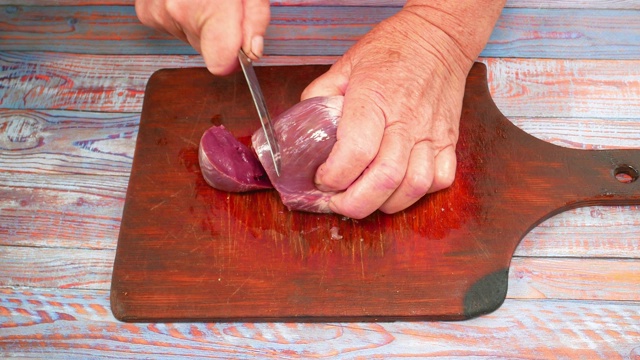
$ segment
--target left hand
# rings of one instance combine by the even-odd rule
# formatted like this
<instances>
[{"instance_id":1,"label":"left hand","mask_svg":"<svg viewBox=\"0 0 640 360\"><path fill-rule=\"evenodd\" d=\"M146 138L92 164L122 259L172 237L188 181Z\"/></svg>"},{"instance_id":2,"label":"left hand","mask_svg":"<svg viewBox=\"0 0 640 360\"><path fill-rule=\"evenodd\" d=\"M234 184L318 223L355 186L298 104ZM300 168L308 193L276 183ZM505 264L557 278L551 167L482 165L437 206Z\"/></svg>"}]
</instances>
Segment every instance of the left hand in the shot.
<instances>
[{"instance_id":1,"label":"left hand","mask_svg":"<svg viewBox=\"0 0 640 360\"><path fill-rule=\"evenodd\" d=\"M382 22L366 35L332 66L330 70L310 84L302 95L303 100L315 96L344 95L343 115L338 125L337 141L326 162L319 167L316 174L316 183L320 190L341 192L331 198L330 207L332 211L355 219L364 218L378 209L386 213L398 212L410 206L426 194L448 187L454 182L456 163L455 147L458 138L459 122L466 78L475 58L465 53L447 31L437 27L411 11L404 9L396 15Z\"/></svg>"}]
</instances>

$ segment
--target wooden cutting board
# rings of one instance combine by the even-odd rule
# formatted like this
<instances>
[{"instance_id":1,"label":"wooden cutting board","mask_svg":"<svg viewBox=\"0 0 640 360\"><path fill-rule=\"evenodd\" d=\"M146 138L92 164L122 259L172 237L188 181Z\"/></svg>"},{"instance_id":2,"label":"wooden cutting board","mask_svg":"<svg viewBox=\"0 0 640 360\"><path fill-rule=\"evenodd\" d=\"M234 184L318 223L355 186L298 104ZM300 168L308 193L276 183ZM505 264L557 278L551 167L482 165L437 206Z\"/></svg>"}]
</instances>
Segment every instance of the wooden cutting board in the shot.
<instances>
[{"instance_id":1,"label":"wooden cutting board","mask_svg":"<svg viewBox=\"0 0 640 360\"><path fill-rule=\"evenodd\" d=\"M530 229L552 215L573 207L601 204L640 204L640 181L636 181L640 167L640 150L587 151L558 147L535 138L518 129L498 111L489 94L484 64L476 64L468 77L458 147L457 177L451 188L426 197L406 211L393 215L375 214L363 220L351 220L341 216L290 212L283 206L274 190L243 194L224 193L207 186L201 175L196 154L201 133L214 124L222 124L245 142L260 125L247 86L241 74L215 78L204 69L170 69L157 71L148 82L118 243L111 290L112 312L123 321L329 321L421 319L465 319L491 312L501 305L506 295L509 264L516 245ZM304 86L327 69L326 65L291 67L261 67L256 69L273 116L297 102Z\"/></svg>"}]
</instances>

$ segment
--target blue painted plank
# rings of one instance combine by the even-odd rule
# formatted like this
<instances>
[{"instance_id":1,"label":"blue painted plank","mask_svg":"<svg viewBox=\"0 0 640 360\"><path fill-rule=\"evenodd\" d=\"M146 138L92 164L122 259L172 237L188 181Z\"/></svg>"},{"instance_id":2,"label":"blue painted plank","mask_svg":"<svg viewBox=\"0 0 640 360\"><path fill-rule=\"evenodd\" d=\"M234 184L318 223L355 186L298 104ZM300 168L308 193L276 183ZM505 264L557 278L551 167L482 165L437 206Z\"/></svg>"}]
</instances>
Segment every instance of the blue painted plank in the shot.
<instances>
[{"instance_id":1,"label":"blue painted plank","mask_svg":"<svg viewBox=\"0 0 640 360\"><path fill-rule=\"evenodd\" d=\"M0 172L28 172L33 173L98 175L111 176L129 176L138 129L139 114L95 112L87 112L56 110L39 111L29 110L11 110L0 108ZM42 95L43 102L47 96ZM105 94L110 90L105 89Z\"/></svg>"},{"instance_id":2,"label":"blue painted plank","mask_svg":"<svg viewBox=\"0 0 640 360\"><path fill-rule=\"evenodd\" d=\"M31 289L0 288L0 357L42 357L44 353L48 359L86 358L91 357L133 359L161 358L165 359L204 358L264 359L333 358L347 359L438 358L456 359L471 356L479 358L525 358L610 359L625 358L636 359L640 354L640 302L509 300L495 313L465 322L314 323L123 323L116 321L110 313L108 292L91 290Z\"/></svg>"},{"instance_id":3,"label":"blue painted plank","mask_svg":"<svg viewBox=\"0 0 640 360\"><path fill-rule=\"evenodd\" d=\"M203 66L200 56L164 55L137 56L123 55L88 55L30 52L0 52L0 107L19 109L60 109L117 112L139 112L142 105L145 85L151 73L161 68ZM601 119L637 119L640 114L640 61L528 59L490 59L483 59L489 70L489 83L494 101L507 117L543 117ZM259 64L270 65L296 64L293 57L265 57ZM305 57L311 63L328 63L336 58Z\"/></svg>"},{"instance_id":4,"label":"blue painted plank","mask_svg":"<svg viewBox=\"0 0 640 360\"><path fill-rule=\"evenodd\" d=\"M195 54L191 47L166 35L139 24L132 6L36 7L3 6L0 10L0 50L27 51L50 51L103 54ZM507 8L503 13L482 56L493 57L603 59L640 59L640 10L527 9ZM266 37L266 54L304 56L327 55L341 55L377 23L397 12L398 7L273 7L272 22Z\"/></svg>"}]
</instances>

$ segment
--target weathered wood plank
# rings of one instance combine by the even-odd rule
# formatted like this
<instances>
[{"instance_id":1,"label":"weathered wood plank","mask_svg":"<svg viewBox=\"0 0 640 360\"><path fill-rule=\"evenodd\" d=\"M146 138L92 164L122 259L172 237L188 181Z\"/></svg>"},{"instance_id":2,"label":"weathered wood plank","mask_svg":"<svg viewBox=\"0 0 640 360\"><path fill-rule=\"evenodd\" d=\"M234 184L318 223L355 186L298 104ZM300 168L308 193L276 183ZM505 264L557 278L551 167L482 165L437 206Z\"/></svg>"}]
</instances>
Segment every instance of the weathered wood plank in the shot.
<instances>
[{"instance_id":1,"label":"weathered wood plank","mask_svg":"<svg viewBox=\"0 0 640 360\"><path fill-rule=\"evenodd\" d=\"M640 9L640 3L634 0L565 0L561 1L545 0L538 1L534 0L508 0L505 7L524 8L558 8L581 9ZM406 1L400 0L271 0L271 6L388 6L392 6L399 7L404 5ZM133 5L135 0L0 0L0 5L31 6L75 6L98 5Z\"/></svg>"},{"instance_id":2,"label":"weathered wood plank","mask_svg":"<svg viewBox=\"0 0 640 360\"><path fill-rule=\"evenodd\" d=\"M507 298L516 299L551 299L640 301L640 251L627 256L637 256L633 259L562 258L543 258L515 257L512 262L509 277L509 287ZM66 249L0 246L0 286L13 287L108 290L110 286L115 250Z\"/></svg>"},{"instance_id":3,"label":"weathered wood plank","mask_svg":"<svg viewBox=\"0 0 640 360\"><path fill-rule=\"evenodd\" d=\"M128 178L121 176L94 176L88 175L74 176L0 172L0 245L49 246L72 248L115 249L117 236L119 231Z\"/></svg>"},{"instance_id":4,"label":"weathered wood plank","mask_svg":"<svg viewBox=\"0 0 640 360\"><path fill-rule=\"evenodd\" d=\"M192 48L168 35L146 27L139 23L132 6L114 6L54 7L2 6L0 10L0 35L3 50L34 51L54 51L108 54L196 54ZM503 12L487 46L482 56L501 57L614 59L640 59L640 12L632 10L545 9L506 8ZM265 37L265 53L269 55L341 55L377 23L397 12L398 7L277 6L272 9L271 24Z\"/></svg>"},{"instance_id":5,"label":"weathered wood plank","mask_svg":"<svg viewBox=\"0 0 640 360\"><path fill-rule=\"evenodd\" d=\"M617 207L586 207L576 209L559 214L543 222L526 235L518 246L515 252L515 256L564 257L612 257L623 258L632 257L637 258L640 254L640 238L637 233L640 226L640 206L626 207Z\"/></svg>"},{"instance_id":6,"label":"weathered wood plank","mask_svg":"<svg viewBox=\"0 0 640 360\"><path fill-rule=\"evenodd\" d=\"M555 8L584 9L640 9L640 3L634 0L565 0L561 1L545 0L538 1L534 0L508 0L505 7L524 8ZM400 7L404 5L406 1L400 0L271 0L271 6L385 6ZM75 6L98 5L133 5L135 0L0 0L0 5L29 6Z\"/></svg>"},{"instance_id":7,"label":"weathered wood plank","mask_svg":"<svg viewBox=\"0 0 640 360\"><path fill-rule=\"evenodd\" d=\"M0 286L32 287L65 289L69 288L78 289L95 289L108 290L110 286L115 250L60 249L7 246L0 246L0 282Z\"/></svg>"},{"instance_id":8,"label":"weathered wood plank","mask_svg":"<svg viewBox=\"0 0 640 360\"><path fill-rule=\"evenodd\" d=\"M488 58L484 60L488 67L489 86L493 99L500 110L508 117L556 117L555 113L570 118L624 118L635 119L640 118L640 67L626 61L580 61L576 62L570 61L539 60L523 61L516 59ZM636 134L630 137L637 139Z\"/></svg>"},{"instance_id":9,"label":"weathered wood plank","mask_svg":"<svg viewBox=\"0 0 640 360\"><path fill-rule=\"evenodd\" d=\"M640 122L638 118L617 119L613 118L560 118L536 117L521 117L513 116L509 118L514 124L530 134L540 139L563 147L588 150L599 150L617 148L640 148ZM501 99L502 105L506 107L507 100ZM633 103L637 99L631 98L629 102Z\"/></svg>"},{"instance_id":10,"label":"weathered wood plank","mask_svg":"<svg viewBox=\"0 0 640 360\"><path fill-rule=\"evenodd\" d=\"M95 113L62 111L0 110L0 169L10 171L48 173L67 173L101 175L117 175L128 176L130 172L139 121L139 114L115 113Z\"/></svg>"},{"instance_id":11,"label":"weathered wood plank","mask_svg":"<svg viewBox=\"0 0 640 360\"><path fill-rule=\"evenodd\" d=\"M162 353L161 358L249 358L282 359L305 358L402 358L407 357L458 358L466 356L489 358L546 358L550 359L597 358L636 358L640 353L640 302L590 302L534 300L507 300L501 308L492 314L464 322L323 323L210 323L128 324L115 321L109 312L107 291L5 289L0 289L0 355L5 357L18 356L36 357L46 353L48 358L103 357L128 359L155 357Z\"/></svg>"},{"instance_id":12,"label":"weathered wood plank","mask_svg":"<svg viewBox=\"0 0 640 360\"><path fill-rule=\"evenodd\" d=\"M203 66L199 56L119 56L77 55L54 53L40 53L0 52L0 107L17 109L61 109L116 112L140 112L142 104L146 82L153 72L161 68ZM554 118L629 119L630 127L640 115L640 61L621 60L613 61L518 59L506 59L484 58L483 62L488 66L489 82L494 100L506 117L541 117ZM266 57L260 65L288 65L318 63L331 63L336 57ZM598 127L594 124L585 128L590 131Z\"/></svg>"},{"instance_id":13,"label":"weathered wood plank","mask_svg":"<svg viewBox=\"0 0 640 360\"><path fill-rule=\"evenodd\" d=\"M146 83L152 72L165 65L179 67L203 64L195 57L178 56L165 59L149 56L120 56L116 57L94 56L77 56L69 54L35 53L0 53L0 106L7 108L52 109L67 108L73 110L87 110L121 112L140 112Z\"/></svg>"},{"instance_id":14,"label":"weathered wood plank","mask_svg":"<svg viewBox=\"0 0 640 360\"><path fill-rule=\"evenodd\" d=\"M634 259L597 259L583 258L573 259L525 258L517 257L512 260L509 282L508 298L527 299L559 299L582 300L640 300L640 258Z\"/></svg>"}]
</instances>

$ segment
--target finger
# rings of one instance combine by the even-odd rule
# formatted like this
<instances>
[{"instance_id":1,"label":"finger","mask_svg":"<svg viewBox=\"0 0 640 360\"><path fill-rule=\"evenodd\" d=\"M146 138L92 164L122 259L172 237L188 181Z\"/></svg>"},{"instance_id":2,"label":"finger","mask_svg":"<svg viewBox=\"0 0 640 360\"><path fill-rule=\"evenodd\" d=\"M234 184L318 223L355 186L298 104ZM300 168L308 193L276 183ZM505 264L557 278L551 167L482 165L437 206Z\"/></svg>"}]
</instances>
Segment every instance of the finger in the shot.
<instances>
[{"instance_id":1,"label":"finger","mask_svg":"<svg viewBox=\"0 0 640 360\"><path fill-rule=\"evenodd\" d=\"M380 148L380 152L371 165L356 182L354 182L345 192L332 196L330 203L330 209L335 212L356 219L364 218L372 213L388 200L401 184L407 170L411 149L411 136L403 127L398 126L387 128Z\"/></svg>"},{"instance_id":2,"label":"finger","mask_svg":"<svg viewBox=\"0 0 640 360\"><path fill-rule=\"evenodd\" d=\"M350 186L363 172L371 163L378 153L385 130L386 118L384 112L380 106L381 102L375 92L364 89L351 83L354 90L345 94L342 116L338 124L336 135L336 141L327 159L317 170L315 179L318 189L325 191L341 191Z\"/></svg>"},{"instance_id":3,"label":"finger","mask_svg":"<svg viewBox=\"0 0 640 360\"><path fill-rule=\"evenodd\" d=\"M244 6L244 14L242 22L243 35L242 48L249 57L256 60L263 56L264 42L264 36L270 20L270 4L269 0L243 0Z\"/></svg>"},{"instance_id":4,"label":"finger","mask_svg":"<svg viewBox=\"0 0 640 360\"><path fill-rule=\"evenodd\" d=\"M182 36L184 36L186 40L183 40L189 43L198 53L202 54L201 41L199 35L191 33L186 33Z\"/></svg>"},{"instance_id":5,"label":"finger","mask_svg":"<svg viewBox=\"0 0 640 360\"><path fill-rule=\"evenodd\" d=\"M182 29L170 15L163 3L153 0L136 0L135 7L136 14L141 23L145 25L170 34L185 42L188 42L187 38Z\"/></svg>"},{"instance_id":6,"label":"finger","mask_svg":"<svg viewBox=\"0 0 640 360\"><path fill-rule=\"evenodd\" d=\"M243 14L242 3L237 1L224 1L219 3L219 7L207 15L201 17L205 20L198 32L201 40L201 52L208 69L212 74L219 75L226 75L232 72L238 66L237 56L242 43L242 29L241 27Z\"/></svg>"},{"instance_id":7,"label":"finger","mask_svg":"<svg viewBox=\"0 0 640 360\"><path fill-rule=\"evenodd\" d=\"M303 91L301 95L301 101L310 98L320 96L325 96L344 95L346 90L349 79L348 72L341 69L340 64L336 63L331 69L310 83Z\"/></svg>"},{"instance_id":8,"label":"finger","mask_svg":"<svg viewBox=\"0 0 640 360\"><path fill-rule=\"evenodd\" d=\"M446 188L452 185L455 179L456 168L457 160L454 145L450 145L439 152L434 159L434 178L428 193L432 193Z\"/></svg>"},{"instance_id":9,"label":"finger","mask_svg":"<svg viewBox=\"0 0 640 360\"><path fill-rule=\"evenodd\" d=\"M162 28L159 26L160 20L167 17L166 11L160 2L155 1L151 0L135 0L135 11L138 18L143 25L149 26L155 28Z\"/></svg>"},{"instance_id":10,"label":"finger","mask_svg":"<svg viewBox=\"0 0 640 360\"><path fill-rule=\"evenodd\" d=\"M406 209L425 195L431 189L434 178L434 154L430 142L423 141L416 144L412 148L406 173L402 182L395 192L390 196L380 208L381 211L390 214Z\"/></svg>"}]
</instances>

